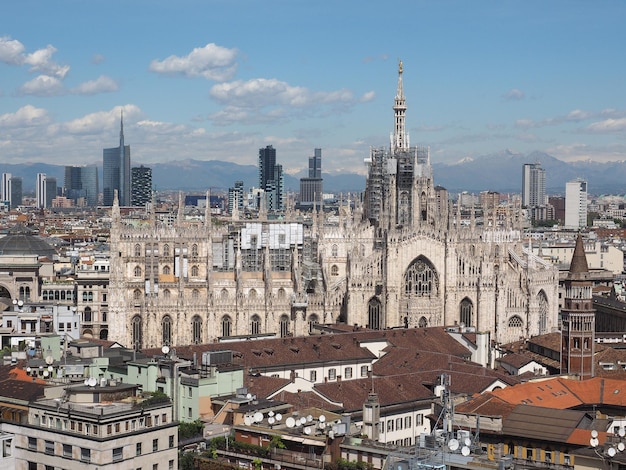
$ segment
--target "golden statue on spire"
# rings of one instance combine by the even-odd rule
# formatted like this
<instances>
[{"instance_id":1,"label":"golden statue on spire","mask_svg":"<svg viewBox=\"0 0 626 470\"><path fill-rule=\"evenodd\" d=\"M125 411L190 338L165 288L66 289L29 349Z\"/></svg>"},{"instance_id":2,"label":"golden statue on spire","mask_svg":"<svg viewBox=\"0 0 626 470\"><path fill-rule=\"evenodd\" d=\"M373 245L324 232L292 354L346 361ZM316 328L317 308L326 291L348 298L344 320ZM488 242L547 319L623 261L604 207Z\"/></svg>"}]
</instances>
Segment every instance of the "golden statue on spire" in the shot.
<instances>
[{"instance_id":1,"label":"golden statue on spire","mask_svg":"<svg viewBox=\"0 0 626 470\"><path fill-rule=\"evenodd\" d=\"M402 74L403 72L403 64L402 60L399 60L399 74Z\"/></svg>"}]
</instances>

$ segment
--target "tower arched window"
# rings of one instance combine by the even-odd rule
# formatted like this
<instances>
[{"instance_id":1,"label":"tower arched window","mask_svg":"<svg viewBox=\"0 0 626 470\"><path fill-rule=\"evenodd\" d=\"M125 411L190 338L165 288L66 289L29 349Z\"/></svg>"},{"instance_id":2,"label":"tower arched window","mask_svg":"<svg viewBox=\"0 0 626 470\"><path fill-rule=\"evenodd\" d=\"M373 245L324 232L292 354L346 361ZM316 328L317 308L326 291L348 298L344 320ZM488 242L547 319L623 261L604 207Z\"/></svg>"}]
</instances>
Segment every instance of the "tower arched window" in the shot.
<instances>
[{"instance_id":1,"label":"tower arched window","mask_svg":"<svg viewBox=\"0 0 626 470\"><path fill-rule=\"evenodd\" d=\"M195 315L192 319L192 344L200 344L202 341L202 321L199 315Z\"/></svg>"},{"instance_id":2,"label":"tower arched window","mask_svg":"<svg viewBox=\"0 0 626 470\"><path fill-rule=\"evenodd\" d=\"M142 293L140 289L135 289L133 292L133 299L136 300L140 300L141 298Z\"/></svg>"},{"instance_id":3,"label":"tower arched window","mask_svg":"<svg viewBox=\"0 0 626 470\"><path fill-rule=\"evenodd\" d=\"M142 275L142 270L140 266L135 266L134 271L134 276L137 277L141 277Z\"/></svg>"},{"instance_id":4,"label":"tower arched window","mask_svg":"<svg viewBox=\"0 0 626 470\"><path fill-rule=\"evenodd\" d=\"M164 289L163 292L163 298L165 299L169 299L171 295L171 293L169 289Z\"/></svg>"},{"instance_id":5,"label":"tower arched window","mask_svg":"<svg viewBox=\"0 0 626 470\"><path fill-rule=\"evenodd\" d=\"M261 320L259 316L260 315L255 314L251 317L250 330L250 334L253 335L259 335L261 332Z\"/></svg>"},{"instance_id":6,"label":"tower arched window","mask_svg":"<svg viewBox=\"0 0 626 470\"><path fill-rule=\"evenodd\" d=\"M197 257L198 255L198 246L197 244L193 244L191 248L191 256L193 257Z\"/></svg>"},{"instance_id":7,"label":"tower arched window","mask_svg":"<svg viewBox=\"0 0 626 470\"><path fill-rule=\"evenodd\" d=\"M193 289L192 292L192 299L194 300L198 300L200 297L200 293L198 289Z\"/></svg>"},{"instance_id":8,"label":"tower arched window","mask_svg":"<svg viewBox=\"0 0 626 470\"><path fill-rule=\"evenodd\" d=\"M163 274L165 275L169 275L171 271L170 267L167 265L163 267Z\"/></svg>"},{"instance_id":9,"label":"tower arched window","mask_svg":"<svg viewBox=\"0 0 626 470\"><path fill-rule=\"evenodd\" d=\"M163 249L163 256L170 256L170 249L169 244L164 244Z\"/></svg>"},{"instance_id":10,"label":"tower arched window","mask_svg":"<svg viewBox=\"0 0 626 470\"><path fill-rule=\"evenodd\" d=\"M254 289L250 289L250 290L248 293L248 298L251 300L256 300L257 296L257 291Z\"/></svg>"},{"instance_id":11,"label":"tower arched window","mask_svg":"<svg viewBox=\"0 0 626 470\"><path fill-rule=\"evenodd\" d=\"M509 328L522 328L523 326L523 321L521 317L517 315L513 315L508 321L508 324Z\"/></svg>"},{"instance_id":12,"label":"tower arched window","mask_svg":"<svg viewBox=\"0 0 626 470\"><path fill-rule=\"evenodd\" d=\"M418 327L423 328L427 327L428 325L428 320L425 318L427 317L421 316L418 322Z\"/></svg>"},{"instance_id":13,"label":"tower arched window","mask_svg":"<svg viewBox=\"0 0 626 470\"><path fill-rule=\"evenodd\" d=\"M333 244L331 248L331 256L334 257L338 257L338 246L335 244Z\"/></svg>"},{"instance_id":14,"label":"tower arched window","mask_svg":"<svg viewBox=\"0 0 626 470\"><path fill-rule=\"evenodd\" d=\"M229 294L228 290L224 288L224 289L221 290L220 297L223 300L228 300L229 296Z\"/></svg>"},{"instance_id":15,"label":"tower arched window","mask_svg":"<svg viewBox=\"0 0 626 470\"><path fill-rule=\"evenodd\" d=\"M331 268L331 276L338 276L339 274L339 269L337 265L332 265Z\"/></svg>"},{"instance_id":16,"label":"tower arched window","mask_svg":"<svg viewBox=\"0 0 626 470\"><path fill-rule=\"evenodd\" d=\"M226 315L224 316L223 316L221 321L222 333L222 337L230 337L232 334L232 321L230 317L231 316Z\"/></svg>"},{"instance_id":17,"label":"tower arched window","mask_svg":"<svg viewBox=\"0 0 626 470\"><path fill-rule=\"evenodd\" d=\"M131 339L134 350L140 350L142 347L142 323L141 318L138 314L132 318L131 323Z\"/></svg>"},{"instance_id":18,"label":"tower arched window","mask_svg":"<svg viewBox=\"0 0 626 470\"><path fill-rule=\"evenodd\" d=\"M83 321L86 323L90 323L93 321L92 316L92 309L89 307L85 307L83 314Z\"/></svg>"},{"instance_id":19,"label":"tower arched window","mask_svg":"<svg viewBox=\"0 0 626 470\"><path fill-rule=\"evenodd\" d=\"M136 257L140 257L141 255L141 246L139 244L135 244L134 249L134 256Z\"/></svg>"},{"instance_id":20,"label":"tower arched window","mask_svg":"<svg viewBox=\"0 0 626 470\"><path fill-rule=\"evenodd\" d=\"M283 314L280 318L280 335L281 337L285 337L289 336L290 332L289 329L289 325L290 321L288 316Z\"/></svg>"},{"instance_id":21,"label":"tower arched window","mask_svg":"<svg viewBox=\"0 0 626 470\"><path fill-rule=\"evenodd\" d=\"M281 287L281 288L278 289L277 294L277 298L282 301L283 300L285 299L286 295L285 289Z\"/></svg>"},{"instance_id":22,"label":"tower arched window","mask_svg":"<svg viewBox=\"0 0 626 470\"><path fill-rule=\"evenodd\" d=\"M191 276L193 277L197 277L199 274L199 270L198 266L194 265L191 269Z\"/></svg>"},{"instance_id":23,"label":"tower arched window","mask_svg":"<svg viewBox=\"0 0 626 470\"><path fill-rule=\"evenodd\" d=\"M170 315L165 315L162 320L161 324L162 334L162 345L168 345L172 344L172 321Z\"/></svg>"},{"instance_id":24,"label":"tower arched window","mask_svg":"<svg viewBox=\"0 0 626 470\"><path fill-rule=\"evenodd\" d=\"M376 298L372 298L368 303L368 324L369 328L377 330L383 328L382 307L380 300Z\"/></svg>"},{"instance_id":25,"label":"tower arched window","mask_svg":"<svg viewBox=\"0 0 626 470\"><path fill-rule=\"evenodd\" d=\"M466 326L473 326L473 304L471 300L466 297L461 301L460 308L460 323Z\"/></svg>"}]
</instances>

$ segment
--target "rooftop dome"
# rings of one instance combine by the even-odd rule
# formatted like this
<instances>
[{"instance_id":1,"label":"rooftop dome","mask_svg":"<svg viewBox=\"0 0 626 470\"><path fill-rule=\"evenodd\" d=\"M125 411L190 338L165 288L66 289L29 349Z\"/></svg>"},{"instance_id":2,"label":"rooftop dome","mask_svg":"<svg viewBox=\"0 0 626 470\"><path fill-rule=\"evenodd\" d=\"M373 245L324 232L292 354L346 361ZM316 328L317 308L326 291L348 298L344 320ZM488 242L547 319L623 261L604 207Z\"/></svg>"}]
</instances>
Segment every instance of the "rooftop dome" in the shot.
<instances>
[{"instance_id":1,"label":"rooftop dome","mask_svg":"<svg viewBox=\"0 0 626 470\"><path fill-rule=\"evenodd\" d=\"M33 235L31 231L23 225L19 224L9 230L7 235L0 239L0 255L8 255L13 256L30 255L45 256L52 257L56 253L54 248L41 237Z\"/></svg>"}]
</instances>

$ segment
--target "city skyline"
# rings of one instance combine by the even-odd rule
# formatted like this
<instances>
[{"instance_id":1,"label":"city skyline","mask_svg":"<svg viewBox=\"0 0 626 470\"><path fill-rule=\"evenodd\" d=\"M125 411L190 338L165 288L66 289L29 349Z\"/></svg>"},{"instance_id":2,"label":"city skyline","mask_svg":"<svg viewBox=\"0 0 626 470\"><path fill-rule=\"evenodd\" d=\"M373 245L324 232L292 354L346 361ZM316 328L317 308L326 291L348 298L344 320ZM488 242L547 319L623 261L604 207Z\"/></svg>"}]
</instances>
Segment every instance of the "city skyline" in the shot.
<instances>
[{"instance_id":1,"label":"city skyline","mask_svg":"<svg viewBox=\"0 0 626 470\"><path fill-rule=\"evenodd\" d=\"M19 2L8 3L6 15L13 20L0 31L0 149L6 163L45 161L61 165L94 164L117 137L119 113L124 112L127 141L133 145L134 161L149 164L177 159L218 160L254 165L259 149L271 144L278 149L286 173L293 174L306 168L311 148L324 149L326 171L364 171L369 147L389 145L389 135L393 130L390 108L397 61L404 60L408 112L407 125L411 144L430 145L433 163L458 161L508 149L518 152L544 151L566 161L581 159L600 161L625 160L626 98L620 91L626 68L618 51L626 36L620 26L626 18L626 5L614 2L550 2L492 4L459 2L400 2L394 6L349 1L339 4L302 2L263 4L252 2L178 4L112 1L102 5L34 1L25 6ZM111 23L132 34L110 34ZM256 34L263 25L263 41Z\"/></svg>"}]
</instances>

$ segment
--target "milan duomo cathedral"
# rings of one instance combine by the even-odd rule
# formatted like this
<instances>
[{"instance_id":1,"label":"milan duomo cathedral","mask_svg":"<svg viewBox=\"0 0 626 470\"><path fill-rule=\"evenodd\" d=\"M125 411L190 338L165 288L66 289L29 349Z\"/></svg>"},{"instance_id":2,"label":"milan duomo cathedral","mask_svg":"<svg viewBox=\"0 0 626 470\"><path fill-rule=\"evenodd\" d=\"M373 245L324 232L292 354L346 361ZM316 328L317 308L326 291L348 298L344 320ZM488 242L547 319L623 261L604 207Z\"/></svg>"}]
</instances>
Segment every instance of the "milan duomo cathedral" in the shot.
<instances>
[{"instance_id":1,"label":"milan duomo cathedral","mask_svg":"<svg viewBox=\"0 0 626 470\"><path fill-rule=\"evenodd\" d=\"M394 128L388 148L371 148L365 192L354 205L341 205L337 213L330 215L315 211L308 218L288 208L280 220L269 220L262 205L256 219L241 220L236 210L229 219L212 220L208 203L203 222L184 220L181 198L176 222L169 224L158 222L153 214L143 225L131 224L122 218L116 202L112 211L109 311L111 321L109 339L137 348L206 343L220 340L264 336L297 336L309 334L314 324L341 323L374 329L460 325L491 333L492 340L503 343L557 330L558 326L558 269L533 254L522 238L520 208L515 204L484 204L478 208L461 208L460 199L452 205L445 189L434 185L429 147L411 146L405 128L406 107L400 62L394 107Z\"/></svg>"}]
</instances>

